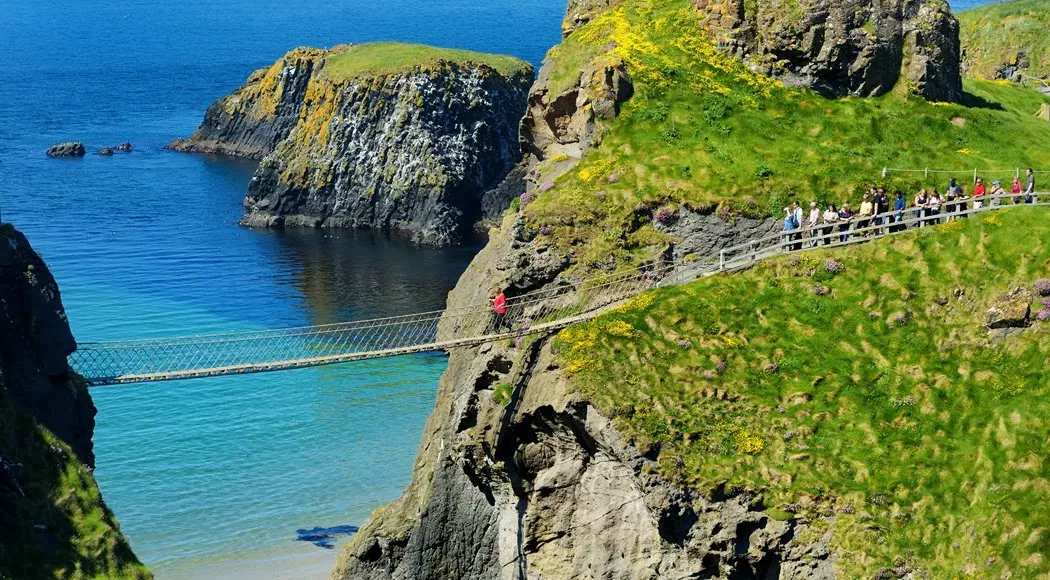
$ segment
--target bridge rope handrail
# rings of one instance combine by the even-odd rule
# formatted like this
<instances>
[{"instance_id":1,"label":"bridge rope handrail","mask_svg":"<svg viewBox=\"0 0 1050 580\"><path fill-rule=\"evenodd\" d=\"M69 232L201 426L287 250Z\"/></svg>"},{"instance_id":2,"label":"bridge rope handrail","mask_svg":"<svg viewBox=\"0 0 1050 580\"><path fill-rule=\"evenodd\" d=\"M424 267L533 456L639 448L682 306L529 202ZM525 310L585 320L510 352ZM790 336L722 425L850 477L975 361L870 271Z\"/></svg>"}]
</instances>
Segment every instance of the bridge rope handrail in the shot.
<instances>
[{"instance_id":1,"label":"bridge rope handrail","mask_svg":"<svg viewBox=\"0 0 1050 580\"><path fill-rule=\"evenodd\" d=\"M979 198L967 197L961 200L940 202L940 214L930 215L925 213L928 207L911 205L901 210L894 210L870 216L860 216L854 213L850 220L819 224L814 227L804 225L794 230L780 232L720 250L719 264L723 265L744 258L758 259L768 253L770 249L814 241L814 237L822 239L846 236L847 240L820 246L825 247L835 247L849 244L851 240L856 241L859 235L862 242L871 239L863 234L893 235L905 231L881 232L897 226L923 225L935 221L939 222L951 217L967 217L979 213L1007 208L1014 205L1031 206L1048 206L1050 202L1038 202L1038 197L1049 198L1050 194L1043 192L1035 192L1033 203L1014 204L1014 200L1018 195L1009 194L984 196ZM874 223L877 218L900 218L892 223L885 221ZM950 212L946 211L947 206L968 208ZM975 201L983 201L983 207L968 207ZM800 236L810 234L806 239L786 239L792 236ZM843 232L837 228L847 224L850 228ZM856 227L860 222L867 222L866 227ZM821 232L819 236L814 236L814 232ZM834 229L827 234L826 229ZM785 250L789 252L800 250Z\"/></svg>"},{"instance_id":2,"label":"bridge rope handrail","mask_svg":"<svg viewBox=\"0 0 1050 580\"><path fill-rule=\"evenodd\" d=\"M573 281L564 280L546 288L508 298L505 326L493 314L490 301L414 314L322 325L182 337L82 343L69 361L93 386L271 371L454 348L542 332L549 332L593 317L653 287L680 284L708 275L750 266L756 262L781 255L824 247L830 248L865 242L874 238L897 234L950 217L964 217L1005 207L995 202L1013 199L1014 195L984 196L985 207L967 207L973 198L952 203L965 209L933 216L916 213L926 208L910 207L887 214L905 217L895 223L875 224L871 217L856 217L847 224L848 232L837 231L841 222L782 232L721 250L718 261L704 259L693 262L650 262L638 268L602 272ZM1032 205L1048 206L1037 198Z\"/></svg>"},{"instance_id":3,"label":"bridge rope handrail","mask_svg":"<svg viewBox=\"0 0 1050 580\"><path fill-rule=\"evenodd\" d=\"M79 348L96 348L105 346L109 347L118 345L129 348L190 343L197 344L214 344L252 340L274 336L290 337L342 332L405 323L411 323L436 317L452 315L473 311L486 302L442 309L409 314L316 325L307 325L255 330L231 331L153 338L121 339L79 343ZM581 286L585 284L601 286L625 277L635 276L640 271L651 270L653 266L644 266L638 269L624 270L616 272L605 272L581 281L576 284L540 289L506 299L508 308L515 306L528 306L543 302L551 296L570 286Z\"/></svg>"}]
</instances>

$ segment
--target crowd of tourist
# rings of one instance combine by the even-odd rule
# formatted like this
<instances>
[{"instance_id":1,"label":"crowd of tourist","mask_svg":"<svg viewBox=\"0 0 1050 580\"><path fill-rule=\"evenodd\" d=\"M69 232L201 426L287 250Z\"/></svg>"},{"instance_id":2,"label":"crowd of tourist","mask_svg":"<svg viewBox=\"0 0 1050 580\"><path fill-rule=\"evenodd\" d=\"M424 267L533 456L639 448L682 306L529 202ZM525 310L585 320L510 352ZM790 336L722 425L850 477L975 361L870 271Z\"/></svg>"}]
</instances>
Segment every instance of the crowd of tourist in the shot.
<instances>
[{"instance_id":1,"label":"crowd of tourist","mask_svg":"<svg viewBox=\"0 0 1050 580\"><path fill-rule=\"evenodd\" d=\"M815 201L810 203L808 215L796 201L784 209L784 249L799 250L807 243L813 246L847 242L852 235L866 237L902 231L910 227L924 227L969 216L969 209L981 209L988 203L992 206L999 206L1005 203L1019 204L1036 202L1034 171L1028 168L1023 184L1021 178L1015 176L1008 192L1000 180L993 181L989 189L979 176L970 195L955 178L951 178L943 194L936 188L920 190L909 205L904 193L898 189L891 197L884 189L871 187L863 196L859 207L854 211L848 203L839 207L831 203L822 210Z\"/></svg>"}]
</instances>

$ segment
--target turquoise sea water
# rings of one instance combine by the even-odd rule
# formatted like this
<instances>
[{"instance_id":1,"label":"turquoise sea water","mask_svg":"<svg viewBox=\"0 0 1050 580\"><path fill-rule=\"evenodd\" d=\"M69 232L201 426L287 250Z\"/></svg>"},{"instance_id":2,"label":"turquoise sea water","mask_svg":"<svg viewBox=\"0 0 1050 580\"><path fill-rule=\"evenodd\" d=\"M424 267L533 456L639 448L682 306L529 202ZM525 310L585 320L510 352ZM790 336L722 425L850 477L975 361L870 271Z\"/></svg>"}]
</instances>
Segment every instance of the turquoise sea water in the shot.
<instances>
[{"instance_id":1,"label":"turquoise sea water","mask_svg":"<svg viewBox=\"0 0 1050 580\"><path fill-rule=\"evenodd\" d=\"M271 0L39 2L0 0L0 62L4 63L0 94L0 203L4 219L24 230L59 280L75 335L82 340L172 335L320 323L438 308L477 248L424 249L366 234L252 231L235 226L253 163L162 151L164 143L194 131L207 105L240 85L252 70L266 66L292 47L391 39L514 54L536 64L557 40L565 1L449 0ZM140 557L163 578L324 578L337 551L297 540L299 529L361 524L372 510L395 498L404 489L445 358L427 355L262 375L94 389L98 413L95 438L98 482ZM84 140L91 151L130 139L134 153L51 161L42 154L51 143Z\"/></svg>"}]
</instances>

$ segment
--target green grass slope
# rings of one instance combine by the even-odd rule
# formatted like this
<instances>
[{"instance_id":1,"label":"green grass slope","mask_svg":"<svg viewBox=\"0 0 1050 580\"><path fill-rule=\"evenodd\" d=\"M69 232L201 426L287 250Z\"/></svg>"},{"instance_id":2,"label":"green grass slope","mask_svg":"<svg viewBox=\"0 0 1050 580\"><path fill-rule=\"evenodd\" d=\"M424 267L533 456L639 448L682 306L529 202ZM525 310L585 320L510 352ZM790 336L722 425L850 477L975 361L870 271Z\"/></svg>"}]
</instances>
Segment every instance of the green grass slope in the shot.
<instances>
[{"instance_id":1,"label":"green grass slope","mask_svg":"<svg viewBox=\"0 0 1050 580\"><path fill-rule=\"evenodd\" d=\"M374 42L336 47L326 61L324 71L327 76L335 81L355 78L364 74L375 75L385 75L420 66L432 66L442 62L453 62L465 64L473 63L486 65L507 76L512 76L526 70L531 70L530 65L524 61L510 56L484 53L465 50L435 47L426 45L395 42Z\"/></svg>"},{"instance_id":2,"label":"green grass slope","mask_svg":"<svg viewBox=\"0 0 1050 580\"><path fill-rule=\"evenodd\" d=\"M1025 52L1030 66L1022 72L1040 78L1050 76L1050 0L1011 0L1007 2L993 2L981 7L962 12L957 15L960 22L962 45L966 54L964 62L969 66L969 75L987 79L996 78L997 68L1007 64L1017 64L1018 52Z\"/></svg>"},{"instance_id":3,"label":"green grass slope","mask_svg":"<svg viewBox=\"0 0 1050 580\"><path fill-rule=\"evenodd\" d=\"M1030 165L1050 170L1050 124L1032 116L1049 99L1033 91L974 79L966 82L966 102L959 104L930 103L912 95L904 85L885 97L869 99L826 99L806 89L788 87L752 72L738 60L719 52L700 27L701 15L689 0L626 0L577 31L548 54L554 66L552 94L574 83L583 62L626 61L635 86L635 95L623 105L621 116L609 123L603 141L574 170L554 180L548 176L560 160L554 159L540 167L540 193L524 210L530 223L548 243L573 248L580 263L600 262L615 254L625 259L660 238L652 229L652 213L662 206L673 212L683 206L720 209L725 215L776 215L789 199L858 202L861 189L881 178L883 167L959 169L961 178L974 168L1009 170ZM889 187L941 186L947 176L925 183L891 174Z\"/></svg>"},{"instance_id":4,"label":"green grass slope","mask_svg":"<svg viewBox=\"0 0 1050 580\"><path fill-rule=\"evenodd\" d=\"M103 502L94 478L68 446L28 416L16 410L7 399L0 382L0 455L8 462L21 463L24 472L23 497L9 484L0 485L0 577L21 580L53 578L84 579L145 579L153 577L137 560L119 529L116 520Z\"/></svg>"},{"instance_id":5,"label":"green grass slope","mask_svg":"<svg viewBox=\"0 0 1050 580\"><path fill-rule=\"evenodd\" d=\"M1050 463L1046 447L1050 423L1050 322L1037 322L1017 336L993 340L984 328L987 308L1001 294L1050 275L1050 211L1022 206L849 249L822 251L766 262L746 271L644 294L619 310L561 332L555 342L561 364L575 385L643 448L658 448L662 475L704 491L746 489L764 498L774 517L807 519L818 534L831 527L843 578L872 577L884 568L922 571L917 577L1036 578L1050 574ZM827 259L841 262L842 272L828 271ZM1033 313L1044 308L1036 298Z\"/></svg>"}]
</instances>

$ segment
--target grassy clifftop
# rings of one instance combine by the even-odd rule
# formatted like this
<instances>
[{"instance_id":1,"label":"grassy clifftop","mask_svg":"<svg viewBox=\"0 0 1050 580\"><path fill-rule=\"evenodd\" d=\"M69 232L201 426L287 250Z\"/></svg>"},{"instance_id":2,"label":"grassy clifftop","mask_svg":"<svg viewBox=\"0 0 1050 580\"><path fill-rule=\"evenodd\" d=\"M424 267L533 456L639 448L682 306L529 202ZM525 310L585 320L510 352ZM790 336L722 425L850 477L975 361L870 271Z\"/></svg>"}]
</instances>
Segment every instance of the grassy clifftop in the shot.
<instances>
[{"instance_id":1,"label":"grassy clifftop","mask_svg":"<svg viewBox=\"0 0 1050 580\"><path fill-rule=\"evenodd\" d=\"M40 578L105 579L144 579L153 577L133 554L113 515L103 502L94 478L68 446L28 416L16 410L7 399L0 382L0 458L6 463L0 467L0 577L24 580Z\"/></svg>"},{"instance_id":2,"label":"grassy clifftop","mask_svg":"<svg viewBox=\"0 0 1050 580\"><path fill-rule=\"evenodd\" d=\"M802 88L788 87L750 71L742 62L719 51L700 27L703 14L688 0L626 0L580 28L548 54L552 68L552 94L574 83L584 63L625 61L635 86L634 96L623 105L620 116L606 125L603 142L571 172L552 179L558 158L540 167L540 193L524 212L549 243L574 247L581 262L605 260L611 254L627 255L653 242L652 215L660 207L720 208L728 214L770 215L790 200L859 201L859 192L869 182L879 180L883 168L1010 169L1020 166L1050 167L1050 124L1031 116L1050 98L1020 88L978 80L967 81L965 102L958 104L931 103L914 96L903 86L884 97L828 99ZM917 189L917 180L888 184Z\"/></svg>"},{"instance_id":3,"label":"grassy clifftop","mask_svg":"<svg viewBox=\"0 0 1050 580\"><path fill-rule=\"evenodd\" d=\"M762 264L749 271L644 294L620 310L562 332L556 342L562 364L580 390L642 447L658 449L662 474L705 491L747 491L763 496L774 517L812 520L818 532L833 529L832 549L840 555L838 566L844 577L872 577L882 568L923 571L930 577L1042 577L1050 571L1047 549L1050 481L1045 448L1050 415L1050 387L1045 368L1050 352L1050 322L1038 322L1015 337L992 339L984 328L987 309L1003 293L1046 276L1050 262L1050 227L1046 209L1018 208L924 230L850 250L821 251ZM1035 298L1032 315L1045 307Z\"/></svg>"},{"instance_id":4,"label":"grassy clifftop","mask_svg":"<svg viewBox=\"0 0 1050 580\"><path fill-rule=\"evenodd\" d=\"M433 66L442 62L482 64L490 67L509 77L532 69L525 61L510 56L484 53L457 49L443 48L426 45L395 42L375 42L336 47L331 52L325 65L325 74L333 80L352 79L366 74L377 75L384 75L420 66Z\"/></svg>"},{"instance_id":5,"label":"grassy clifftop","mask_svg":"<svg viewBox=\"0 0 1050 580\"><path fill-rule=\"evenodd\" d=\"M1020 69L1025 73L1037 77L1050 76L1050 0L1012 0L1007 2L994 2L959 14L961 38L966 55L963 61L968 65L970 75L982 78L995 78L1000 67L1018 64L1019 53L1023 52L1028 65Z\"/></svg>"}]
</instances>

